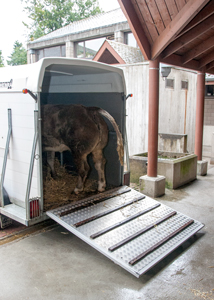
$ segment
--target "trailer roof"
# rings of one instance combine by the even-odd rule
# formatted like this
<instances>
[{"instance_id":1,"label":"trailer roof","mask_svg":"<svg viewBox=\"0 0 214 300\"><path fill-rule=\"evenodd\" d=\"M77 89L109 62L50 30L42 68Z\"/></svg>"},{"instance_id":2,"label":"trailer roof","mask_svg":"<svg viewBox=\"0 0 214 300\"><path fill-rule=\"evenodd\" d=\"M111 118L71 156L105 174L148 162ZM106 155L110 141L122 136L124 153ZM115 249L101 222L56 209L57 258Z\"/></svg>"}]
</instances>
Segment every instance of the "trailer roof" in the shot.
<instances>
[{"instance_id":1,"label":"trailer roof","mask_svg":"<svg viewBox=\"0 0 214 300\"><path fill-rule=\"evenodd\" d=\"M123 72L122 70L116 67L92 61L80 59L62 58L44 58L33 64L9 67L4 67L0 68L0 91L12 92L17 91L23 92L22 91L25 87L35 93L42 92L43 81L45 74L49 74L49 76L54 77L66 77L70 76L74 77L87 75L90 80L90 84L93 80L91 75L96 75L96 82L93 82L93 84L99 84L99 80L101 81L103 80L101 74L107 74L114 73L118 79L115 83L115 76L108 76L108 89L110 86L110 90L107 92L122 92L126 93L125 82ZM84 81L86 80L84 77ZM88 90L84 90L85 92Z\"/></svg>"}]
</instances>

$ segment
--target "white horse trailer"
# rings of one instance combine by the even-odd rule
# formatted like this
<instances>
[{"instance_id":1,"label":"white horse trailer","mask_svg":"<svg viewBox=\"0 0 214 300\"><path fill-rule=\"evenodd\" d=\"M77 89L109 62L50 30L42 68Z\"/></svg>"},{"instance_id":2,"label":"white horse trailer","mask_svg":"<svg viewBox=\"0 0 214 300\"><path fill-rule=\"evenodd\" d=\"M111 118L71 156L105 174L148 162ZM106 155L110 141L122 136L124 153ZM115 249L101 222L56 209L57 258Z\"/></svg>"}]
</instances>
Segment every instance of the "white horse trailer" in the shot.
<instances>
[{"instance_id":1,"label":"white horse trailer","mask_svg":"<svg viewBox=\"0 0 214 300\"><path fill-rule=\"evenodd\" d=\"M119 161L116 149L116 134L109 123L109 140L104 152L107 161L106 166L106 182L115 187L106 191L63 206L59 203L57 207L44 212L42 146L42 127L41 106L47 104L82 104L86 106L96 106L107 110L115 119L119 127L126 145L125 123L126 109L126 91L123 71L114 67L94 62L82 60L61 58L45 58L34 64L16 67L0 68L0 167L2 171L1 176L1 199L0 216L8 217L26 225L34 224L50 217L90 245L137 277L144 273L202 228L203 224L184 215L124 185L124 170ZM94 173L92 169L90 176Z\"/></svg>"},{"instance_id":2,"label":"white horse trailer","mask_svg":"<svg viewBox=\"0 0 214 300\"><path fill-rule=\"evenodd\" d=\"M2 170L1 179L1 206L0 210L1 214L26 225L33 224L47 218L43 210L43 190L42 161L41 121L41 105L46 104L82 104L86 106L98 106L108 111L115 119L123 136L125 135L125 97L126 91L123 73L120 69L106 65L90 61L74 59L58 58L45 58L34 64L12 67L0 68L0 170ZM119 186L123 184L123 168L116 157L117 155L114 150L115 138L115 133L111 132L106 152L107 157L106 174L109 183Z\"/></svg>"}]
</instances>

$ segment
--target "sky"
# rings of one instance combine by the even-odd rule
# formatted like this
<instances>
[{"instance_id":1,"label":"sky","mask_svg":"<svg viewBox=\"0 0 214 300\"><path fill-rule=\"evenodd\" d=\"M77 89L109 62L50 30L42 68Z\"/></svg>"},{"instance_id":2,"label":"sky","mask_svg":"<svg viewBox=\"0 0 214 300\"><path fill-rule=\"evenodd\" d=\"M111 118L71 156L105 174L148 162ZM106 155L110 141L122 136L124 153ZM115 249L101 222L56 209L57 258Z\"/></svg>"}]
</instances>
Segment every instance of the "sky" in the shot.
<instances>
[{"instance_id":1,"label":"sky","mask_svg":"<svg viewBox=\"0 0 214 300\"><path fill-rule=\"evenodd\" d=\"M13 51L13 46L16 41L22 42L24 47L26 48L27 40L27 31L25 27L22 22L30 23L26 15L23 11L23 5L21 0L1 0L0 21L0 50L2 51L2 55L4 59L4 63L6 66L6 61ZM117 0L98 0L100 7L103 11L107 11L112 10L119 7Z\"/></svg>"}]
</instances>

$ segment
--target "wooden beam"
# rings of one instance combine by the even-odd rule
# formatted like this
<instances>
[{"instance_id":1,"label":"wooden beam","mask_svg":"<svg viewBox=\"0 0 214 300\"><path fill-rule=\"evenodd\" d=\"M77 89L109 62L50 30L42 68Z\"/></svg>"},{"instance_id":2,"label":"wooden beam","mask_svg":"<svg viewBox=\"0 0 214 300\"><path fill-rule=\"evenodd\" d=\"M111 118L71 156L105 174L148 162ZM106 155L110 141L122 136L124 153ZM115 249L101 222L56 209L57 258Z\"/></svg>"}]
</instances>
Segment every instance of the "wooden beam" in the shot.
<instances>
[{"instance_id":1,"label":"wooden beam","mask_svg":"<svg viewBox=\"0 0 214 300\"><path fill-rule=\"evenodd\" d=\"M205 66L209 63L213 61L214 61L214 52L212 52L210 53L204 57L199 61L199 68L201 68Z\"/></svg>"},{"instance_id":2,"label":"wooden beam","mask_svg":"<svg viewBox=\"0 0 214 300\"><path fill-rule=\"evenodd\" d=\"M214 68L213 68L211 69L206 73L208 73L214 75Z\"/></svg>"},{"instance_id":3,"label":"wooden beam","mask_svg":"<svg viewBox=\"0 0 214 300\"><path fill-rule=\"evenodd\" d=\"M210 70L210 69L214 68L214 61L210 63L206 66L206 71ZM208 71L208 73L209 73L209 72Z\"/></svg>"},{"instance_id":4,"label":"wooden beam","mask_svg":"<svg viewBox=\"0 0 214 300\"><path fill-rule=\"evenodd\" d=\"M199 62L195 60L193 60L184 65L182 62L182 56L174 54L172 54L172 55L166 58L161 58L160 61L162 63L164 63L176 66L183 68L199 71L200 70L199 66Z\"/></svg>"},{"instance_id":5,"label":"wooden beam","mask_svg":"<svg viewBox=\"0 0 214 300\"><path fill-rule=\"evenodd\" d=\"M182 60L184 64L191 60L200 55L206 51L214 47L214 35L206 40L200 43L200 44L189 51L184 55L183 56Z\"/></svg>"},{"instance_id":6,"label":"wooden beam","mask_svg":"<svg viewBox=\"0 0 214 300\"><path fill-rule=\"evenodd\" d=\"M118 0L118 2L123 12L126 17L129 24L131 30L134 35L140 49L145 59L148 60L151 58L151 47L149 42L142 27L141 23L135 10L130 0Z\"/></svg>"},{"instance_id":7,"label":"wooden beam","mask_svg":"<svg viewBox=\"0 0 214 300\"><path fill-rule=\"evenodd\" d=\"M214 27L214 20L213 16L211 16L208 18L203 22L199 24L195 27L173 42L163 51L163 57L166 57L177 51L184 46L192 41L196 38L203 34L207 31Z\"/></svg>"},{"instance_id":8,"label":"wooden beam","mask_svg":"<svg viewBox=\"0 0 214 300\"><path fill-rule=\"evenodd\" d=\"M194 18L181 32L177 37L177 38L185 33L190 30L197 25L202 22L209 17L214 14L214 1L210 1L200 12L201 13L194 17Z\"/></svg>"},{"instance_id":9,"label":"wooden beam","mask_svg":"<svg viewBox=\"0 0 214 300\"><path fill-rule=\"evenodd\" d=\"M159 55L170 43L183 29L195 16L209 1L210 0L189 0L185 6L180 11L159 36L154 43L152 47L152 59L156 59Z\"/></svg>"}]
</instances>

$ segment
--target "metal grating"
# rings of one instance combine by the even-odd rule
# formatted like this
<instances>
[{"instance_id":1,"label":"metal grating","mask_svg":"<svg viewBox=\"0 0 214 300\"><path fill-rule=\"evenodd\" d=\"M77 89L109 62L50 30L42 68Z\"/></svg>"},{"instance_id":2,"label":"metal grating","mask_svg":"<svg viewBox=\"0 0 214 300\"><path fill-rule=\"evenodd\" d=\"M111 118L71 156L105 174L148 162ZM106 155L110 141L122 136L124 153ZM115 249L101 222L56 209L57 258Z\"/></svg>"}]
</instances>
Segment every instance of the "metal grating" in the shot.
<instances>
[{"instance_id":1,"label":"metal grating","mask_svg":"<svg viewBox=\"0 0 214 300\"><path fill-rule=\"evenodd\" d=\"M81 203L71 204L47 212L47 215L116 263L137 277L144 273L174 250L185 241L201 229L204 225L164 205L153 199L125 186L85 199Z\"/></svg>"}]
</instances>

